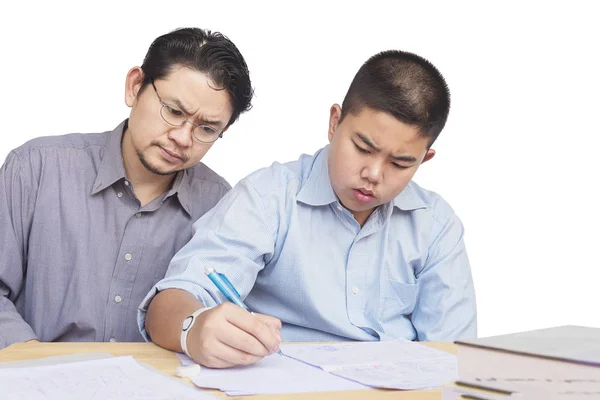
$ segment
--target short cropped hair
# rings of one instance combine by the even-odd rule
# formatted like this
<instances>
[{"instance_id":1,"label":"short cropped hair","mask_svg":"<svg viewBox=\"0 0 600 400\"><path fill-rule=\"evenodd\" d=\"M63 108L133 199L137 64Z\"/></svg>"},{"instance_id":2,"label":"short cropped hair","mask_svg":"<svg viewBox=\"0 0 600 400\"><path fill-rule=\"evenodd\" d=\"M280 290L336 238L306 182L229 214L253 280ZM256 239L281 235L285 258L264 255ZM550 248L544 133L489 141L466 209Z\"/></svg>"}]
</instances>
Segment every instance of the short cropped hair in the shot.
<instances>
[{"instance_id":1,"label":"short cropped hair","mask_svg":"<svg viewBox=\"0 0 600 400\"><path fill-rule=\"evenodd\" d=\"M434 65L427 60L415 54L397 50L389 50L374 55L364 63L355 76L343 101L341 120L348 114L357 115L366 107L387 113L406 124L418 127L420 135L429 139L429 147L435 141L446 123L450 107L450 93L444 78Z\"/></svg>"}]
</instances>

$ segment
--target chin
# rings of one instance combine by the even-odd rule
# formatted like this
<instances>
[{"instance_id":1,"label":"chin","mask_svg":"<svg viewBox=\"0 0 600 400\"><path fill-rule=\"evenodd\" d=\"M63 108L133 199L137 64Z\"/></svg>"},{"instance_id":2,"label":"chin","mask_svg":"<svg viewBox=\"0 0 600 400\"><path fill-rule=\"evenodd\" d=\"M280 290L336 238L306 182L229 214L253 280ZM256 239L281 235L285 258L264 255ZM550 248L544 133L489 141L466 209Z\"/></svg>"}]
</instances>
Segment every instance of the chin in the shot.
<instances>
[{"instance_id":1,"label":"chin","mask_svg":"<svg viewBox=\"0 0 600 400\"><path fill-rule=\"evenodd\" d=\"M179 171L178 169L169 168L165 168L158 165L157 166L158 163L151 164L147 163L144 162L143 164L146 169L150 172L154 174L162 176L166 176L171 175Z\"/></svg>"}]
</instances>

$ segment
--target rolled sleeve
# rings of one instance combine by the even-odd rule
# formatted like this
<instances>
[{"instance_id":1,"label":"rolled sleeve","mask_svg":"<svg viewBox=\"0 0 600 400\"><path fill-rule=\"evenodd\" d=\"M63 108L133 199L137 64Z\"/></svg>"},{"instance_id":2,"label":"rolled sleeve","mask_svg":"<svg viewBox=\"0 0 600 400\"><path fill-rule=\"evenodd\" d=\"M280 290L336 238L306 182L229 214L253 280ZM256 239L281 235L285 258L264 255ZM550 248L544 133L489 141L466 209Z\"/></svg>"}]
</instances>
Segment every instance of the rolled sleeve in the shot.
<instances>
[{"instance_id":1,"label":"rolled sleeve","mask_svg":"<svg viewBox=\"0 0 600 400\"><path fill-rule=\"evenodd\" d=\"M272 225L268 223L262 198L246 177L234 188L210 211L194 223L194 236L172 259L164 278L155 285L140 304L138 312L138 326L142 335L146 341L151 341L145 329L146 313L150 303L158 292L168 289L182 289L193 295L206 306L213 306L226 300L205 274L205 268L210 267L226 275L241 295L242 300L246 297L254 285L258 273L265 265L265 258L273 254L274 236Z\"/></svg>"},{"instance_id":2,"label":"rolled sleeve","mask_svg":"<svg viewBox=\"0 0 600 400\"><path fill-rule=\"evenodd\" d=\"M173 278L174 279L164 279L158 282L151 290L142 301L139 307L137 319L139 330L145 341L150 342L151 340L145 328L146 313L151 302L156 295L161 291L169 289L178 289L183 290L193 295L198 299L206 306L213 306L218 304L209 294L209 293L196 283Z\"/></svg>"}]
</instances>

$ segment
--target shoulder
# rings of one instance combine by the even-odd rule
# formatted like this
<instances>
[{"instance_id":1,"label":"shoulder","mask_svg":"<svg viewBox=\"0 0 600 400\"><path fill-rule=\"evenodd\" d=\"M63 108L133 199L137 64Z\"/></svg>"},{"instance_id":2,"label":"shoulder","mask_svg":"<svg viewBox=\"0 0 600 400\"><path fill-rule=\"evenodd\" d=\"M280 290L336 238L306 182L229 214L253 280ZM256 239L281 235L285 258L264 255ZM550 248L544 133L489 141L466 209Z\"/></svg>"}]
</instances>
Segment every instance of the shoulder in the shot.
<instances>
[{"instance_id":1,"label":"shoulder","mask_svg":"<svg viewBox=\"0 0 600 400\"><path fill-rule=\"evenodd\" d=\"M104 132L102 133L75 133L63 135L49 136L39 137L28 141L19 147L11 152L20 158L41 156L48 154L60 154L74 150L76 152L81 150L96 149L104 148L111 132Z\"/></svg>"},{"instance_id":2,"label":"shoulder","mask_svg":"<svg viewBox=\"0 0 600 400\"><path fill-rule=\"evenodd\" d=\"M311 170L315 157L312 155L303 154L296 160L284 163L274 162L270 166L258 170L247 176L244 181L255 189L262 198L270 194L286 192L291 188L296 193L301 189L307 178Z\"/></svg>"},{"instance_id":3,"label":"shoulder","mask_svg":"<svg viewBox=\"0 0 600 400\"><path fill-rule=\"evenodd\" d=\"M424 188L413 181L411 181L404 190L409 192L404 194L407 197L414 197L415 202L416 204L421 203L423 207L418 207L413 211L419 214L424 213L438 223L445 224L450 219L455 216L455 212L448 202L438 193Z\"/></svg>"},{"instance_id":4,"label":"shoulder","mask_svg":"<svg viewBox=\"0 0 600 400\"><path fill-rule=\"evenodd\" d=\"M210 186L215 188L220 189L224 192L228 192L231 188L230 184L222 177L210 168L201 162L186 170L190 178L190 184L194 187L203 187Z\"/></svg>"},{"instance_id":5,"label":"shoulder","mask_svg":"<svg viewBox=\"0 0 600 400\"><path fill-rule=\"evenodd\" d=\"M5 164L11 163L24 174L40 175L45 166L51 171L56 171L57 168L64 170L86 169L90 164L95 164L104 152L110 132L101 133L71 134L41 137L29 140L22 145L12 150L7 157Z\"/></svg>"}]
</instances>

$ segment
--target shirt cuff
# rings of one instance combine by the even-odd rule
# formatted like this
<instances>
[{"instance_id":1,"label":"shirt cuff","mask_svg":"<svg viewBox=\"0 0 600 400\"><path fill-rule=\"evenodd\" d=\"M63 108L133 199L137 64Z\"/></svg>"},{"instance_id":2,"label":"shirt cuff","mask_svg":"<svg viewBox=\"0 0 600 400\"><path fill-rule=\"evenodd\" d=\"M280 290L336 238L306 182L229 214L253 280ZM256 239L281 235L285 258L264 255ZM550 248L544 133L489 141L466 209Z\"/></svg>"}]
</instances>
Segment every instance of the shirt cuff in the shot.
<instances>
[{"instance_id":1,"label":"shirt cuff","mask_svg":"<svg viewBox=\"0 0 600 400\"><path fill-rule=\"evenodd\" d=\"M31 340L39 339L33 330L22 318L18 313L6 313L0 312L0 326L2 327L0 330L0 350L15 343L24 342Z\"/></svg>"},{"instance_id":2,"label":"shirt cuff","mask_svg":"<svg viewBox=\"0 0 600 400\"><path fill-rule=\"evenodd\" d=\"M137 317L138 327L141 334L145 341L150 342L152 341L145 328L145 323L147 310L151 302L158 292L168 289L178 289L183 290L193 295L207 307L212 307L218 304L210 295L207 291L197 284L188 281L172 280L167 278L162 281L159 281L149 292L139 305Z\"/></svg>"}]
</instances>

